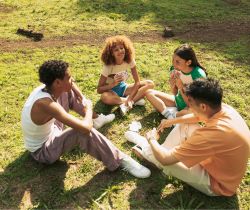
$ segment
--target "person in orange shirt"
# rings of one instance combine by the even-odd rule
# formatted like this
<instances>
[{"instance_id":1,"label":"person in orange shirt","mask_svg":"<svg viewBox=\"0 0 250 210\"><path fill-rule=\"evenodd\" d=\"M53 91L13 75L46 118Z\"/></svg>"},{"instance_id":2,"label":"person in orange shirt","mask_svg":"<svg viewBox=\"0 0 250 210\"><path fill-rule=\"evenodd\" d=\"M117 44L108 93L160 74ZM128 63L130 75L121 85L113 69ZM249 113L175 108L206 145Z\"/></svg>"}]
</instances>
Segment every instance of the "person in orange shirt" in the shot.
<instances>
[{"instance_id":1,"label":"person in orange shirt","mask_svg":"<svg viewBox=\"0 0 250 210\"><path fill-rule=\"evenodd\" d=\"M126 133L125 136L128 140L137 144L134 148L134 152L139 156L146 159L162 169L164 173L178 178L200 191L210 196L230 196L234 195L245 173L250 152L250 132L248 126L238 112L230 106L222 103L223 92L217 80L210 79L206 80L202 79L197 79L185 88L185 92L188 98L189 106L193 114L186 115L178 118L167 120L163 120L158 128L148 132L145 138L135 133ZM161 146L157 141L160 133L164 128L172 126L173 124L177 124ZM203 127L196 122L203 122Z\"/></svg>"}]
</instances>

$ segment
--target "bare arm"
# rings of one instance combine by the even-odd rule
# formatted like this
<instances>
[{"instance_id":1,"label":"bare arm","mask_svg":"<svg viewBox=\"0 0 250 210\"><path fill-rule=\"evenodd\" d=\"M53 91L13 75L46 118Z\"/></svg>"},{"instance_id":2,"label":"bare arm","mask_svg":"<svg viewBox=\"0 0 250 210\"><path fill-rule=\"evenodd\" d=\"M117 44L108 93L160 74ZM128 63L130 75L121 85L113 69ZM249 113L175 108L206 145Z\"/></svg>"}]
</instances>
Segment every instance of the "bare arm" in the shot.
<instances>
[{"instance_id":1,"label":"bare arm","mask_svg":"<svg viewBox=\"0 0 250 210\"><path fill-rule=\"evenodd\" d=\"M78 101L81 102L85 103L84 102L85 98L81 91L75 82L73 82L72 87L72 89L76 96Z\"/></svg>"},{"instance_id":2,"label":"bare arm","mask_svg":"<svg viewBox=\"0 0 250 210\"><path fill-rule=\"evenodd\" d=\"M172 119L163 119L161 122L161 123L157 129L160 133L161 132L166 128L170 127L175 124L180 124L185 123L189 124L193 123L197 123L199 122L199 118L198 118L192 114L188 114L186 115L182 115L184 116L174 118Z\"/></svg>"},{"instance_id":3,"label":"bare arm","mask_svg":"<svg viewBox=\"0 0 250 210\"><path fill-rule=\"evenodd\" d=\"M171 90L171 93L172 91L173 95L176 95L178 91L178 89L176 85L176 81L174 72L171 72L169 82Z\"/></svg>"},{"instance_id":4,"label":"bare arm","mask_svg":"<svg viewBox=\"0 0 250 210\"><path fill-rule=\"evenodd\" d=\"M97 89L97 93L101 94L110 90L122 81L122 79L118 78L114 78L114 82L110 84L106 84L107 79L108 78L102 75L101 76L98 83Z\"/></svg>"},{"instance_id":5,"label":"bare arm","mask_svg":"<svg viewBox=\"0 0 250 210\"><path fill-rule=\"evenodd\" d=\"M140 87L140 81L139 76L135 65L132 69L131 67L131 71L134 81L134 85L132 89L131 93L128 98L128 101L134 100L133 99L137 92Z\"/></svg>"},{"instance_id":6,"label":"bare arm","mask_svg":"<svg viewBox=\"0 0 250 210\"><path fill-rule=\"evenodd\" d=\"M183 88L178 90L180 91L180 92L182 96L182 97L186 104L188 104L188 98L185 94L183 90Z\"/></svg>"},{"instance_id":7,"label":"bare arm","mask_svg":"<svg viewBox=\"0 0 250 210\"><path fill-rule=\"evenodd\" d=\"M46 115L51 118L55 118L55 119L72 128L82 132L83 133L89 133L93 126L92 115L93 114L92 109L92 105L91 101L87 100L86 101L86 112L85 116L83 120L81 120L68 113L57 103L48 99L46 100L41 100L37 105L42 114Z\"/></svg>"},{"instance_id":8,"label":"bare arm","mask_svg":"<svg viewBox=\"0 0 250 210\"><path fill-rule=\"evenodd\" d=\"M154 155L157 160L163 165L169 165L174 164L180 161L172 154L172 150L169 150L160 145L157 141L157 140L159 137L159 135L156 129L154 128L153 130L149 131L146 135L146 137L150 145Z\"/></svg>"},{"instance_id":9,"label":"bare arm","mask_svg":"<svg viewBox=\"0 0 250 210\"><path fill-rule=\"evenodd\" d=\"M184 85L183 84L180 78L178 77L176 80L176 85L182 97L186 104L188 104L188 99L183 90Z\"/></svg>"},{"instance_id":10,"label":"bare arm","mask_svg":"<svg viewBox=\"0 0 250 210\"><path fill-rule=\"evenodd\" d=\"M163 165L169 165L174 164L180 161L172 154L172 150L168 150L162 146L156 141L158 140L149 140L149 145L150 143L151 148L156 159Z\"/></svg>"}]
</instances>

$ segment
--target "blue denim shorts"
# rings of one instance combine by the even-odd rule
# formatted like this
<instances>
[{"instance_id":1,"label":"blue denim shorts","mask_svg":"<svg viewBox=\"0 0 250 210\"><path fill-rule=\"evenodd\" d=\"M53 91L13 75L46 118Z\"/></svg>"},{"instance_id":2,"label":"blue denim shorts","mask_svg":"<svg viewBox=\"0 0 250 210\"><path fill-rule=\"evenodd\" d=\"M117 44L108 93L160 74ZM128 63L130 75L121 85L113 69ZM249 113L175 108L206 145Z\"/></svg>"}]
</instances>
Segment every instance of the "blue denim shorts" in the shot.
<instances>
[{"instance_id":1,"label":"blue denim shorts","mask_svg":"<svg viewBox=\"0 0 250 210\"><path fill-rule=\"evenodd\" d=\"M116 86L112 88L112 91L116 93L118 96L123 97L124 97L124 94L127 88L127 84L123 81L121 82Z\"/></svg>"}]
</instances>

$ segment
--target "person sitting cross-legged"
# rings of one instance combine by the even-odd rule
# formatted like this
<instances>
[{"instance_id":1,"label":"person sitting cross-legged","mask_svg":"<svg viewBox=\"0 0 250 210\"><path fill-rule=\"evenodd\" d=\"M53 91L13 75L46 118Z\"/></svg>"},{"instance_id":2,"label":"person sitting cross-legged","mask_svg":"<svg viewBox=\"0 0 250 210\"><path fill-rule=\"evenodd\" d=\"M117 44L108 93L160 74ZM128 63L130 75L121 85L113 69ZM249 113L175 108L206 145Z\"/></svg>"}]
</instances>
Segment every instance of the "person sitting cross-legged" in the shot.
<instances>
[{"instance_id":1,"label":"person sitting cross-legged","mask_svg":"<svg viewBox=\"0 0 250 210\"><path fill-rule=\"evenodd\" d=\"M147 133L145 138L136 133L130 132L124 133L128 141L138 144L134 148L135 153L141 157L153 163L167 175L173 176L185 182L200 191L210 196L231 196L236 193L236 190L240 183L245 173L250 152L250 132L248 126L238 112L230 106L222 103L222 90L219 84L216 80L208 79L199 79L189 84L185 89L186 96L187 94L189 106L193 114L186 115L173 119L163 120L157 130L154 129ZM164 128L172 126L173 124L177 124L170 133L162 145L158 143L159 134ZM201 126L196 122L203 122L205 126Z\"/></svg>"},{"instance_id":2,"label":"person sitting cross-legged","mask_svg":"<svg viewBox=\"0 0 250 210\"><path fill-rule=\"evenodd\" d=\"M40 80L43 84L35 89L28 98L23 108L22 113L21 121L25 144L25 148L31 152L31 156L37 161L42 163L49 164L53 163L60 158L62 154L71 150L78 145L80 149L101 161L110 171L114 171L120 166L136 177L141 178L145 178L150 176L150 170L140 164L127 155L122 152L116 147L103 135L93 127L93 119L92 102L86 98L83 105L73 91L73 82L68 63L56 60L51 60L43 63L39 69L39 76ZM71 109L81 115L84 119L79 119L67 112ZM63 129L65 124L70 128Z\"/></svg>"}]
</instances>

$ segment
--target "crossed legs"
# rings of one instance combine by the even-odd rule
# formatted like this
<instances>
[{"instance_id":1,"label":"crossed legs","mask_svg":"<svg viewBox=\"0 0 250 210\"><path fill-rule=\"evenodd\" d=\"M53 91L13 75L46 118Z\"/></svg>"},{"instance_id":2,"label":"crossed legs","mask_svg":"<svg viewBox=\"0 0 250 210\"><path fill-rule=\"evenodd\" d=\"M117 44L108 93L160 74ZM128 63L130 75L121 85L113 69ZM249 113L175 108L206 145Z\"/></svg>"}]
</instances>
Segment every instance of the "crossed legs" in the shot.
<instances>
[{"instance_id":1,"label":"crossed legs","mask_svg":"<svg viewBox=\"0 0 250 210\"><path fill-rule=\"evenodd\" d=\"M210 181L209 174L198 164L190 168L186 167L183 163L180 162L176 164L165 166L163 165L156 159L150 146L145 138L141 136L140 138L144 138L143 144L139 145L141 148L141 150L136 149L136 152L140 152L141 157L145 158L148 161L152 163L164 172L167 176L173 176L185 182L191 186L207 195L212 196L217 196L210 190ZM177 124L173 130L170 133L162 145L165 149L171 149L180 144L181 142L186 140L199 126L198 124Z\"/></svg>"},{"instance_id":2,"label":"crossed legs","mask_svg":"<svg viewBox=\"0 0 250 210\"><path fill-rule=\"evenodd\" d=\"M118 105L123 104L126 100L126 98L124 97L120 97L115 93L112 91L108 91L110 92L106 92L102 93L101 97L101 101L106 104L111 105ZM145 97L145 92L149 89L153 88L154 87L154 83L150 80L146 80L144 81L140 81L140 86L136 94L133 99L134 103L135 102L139 100L144 97ZM132 93L131 92L133 87L133 85L128 85L128 86L124 94L124 96L127 96Z\"/></svg>"}]
</instances>

